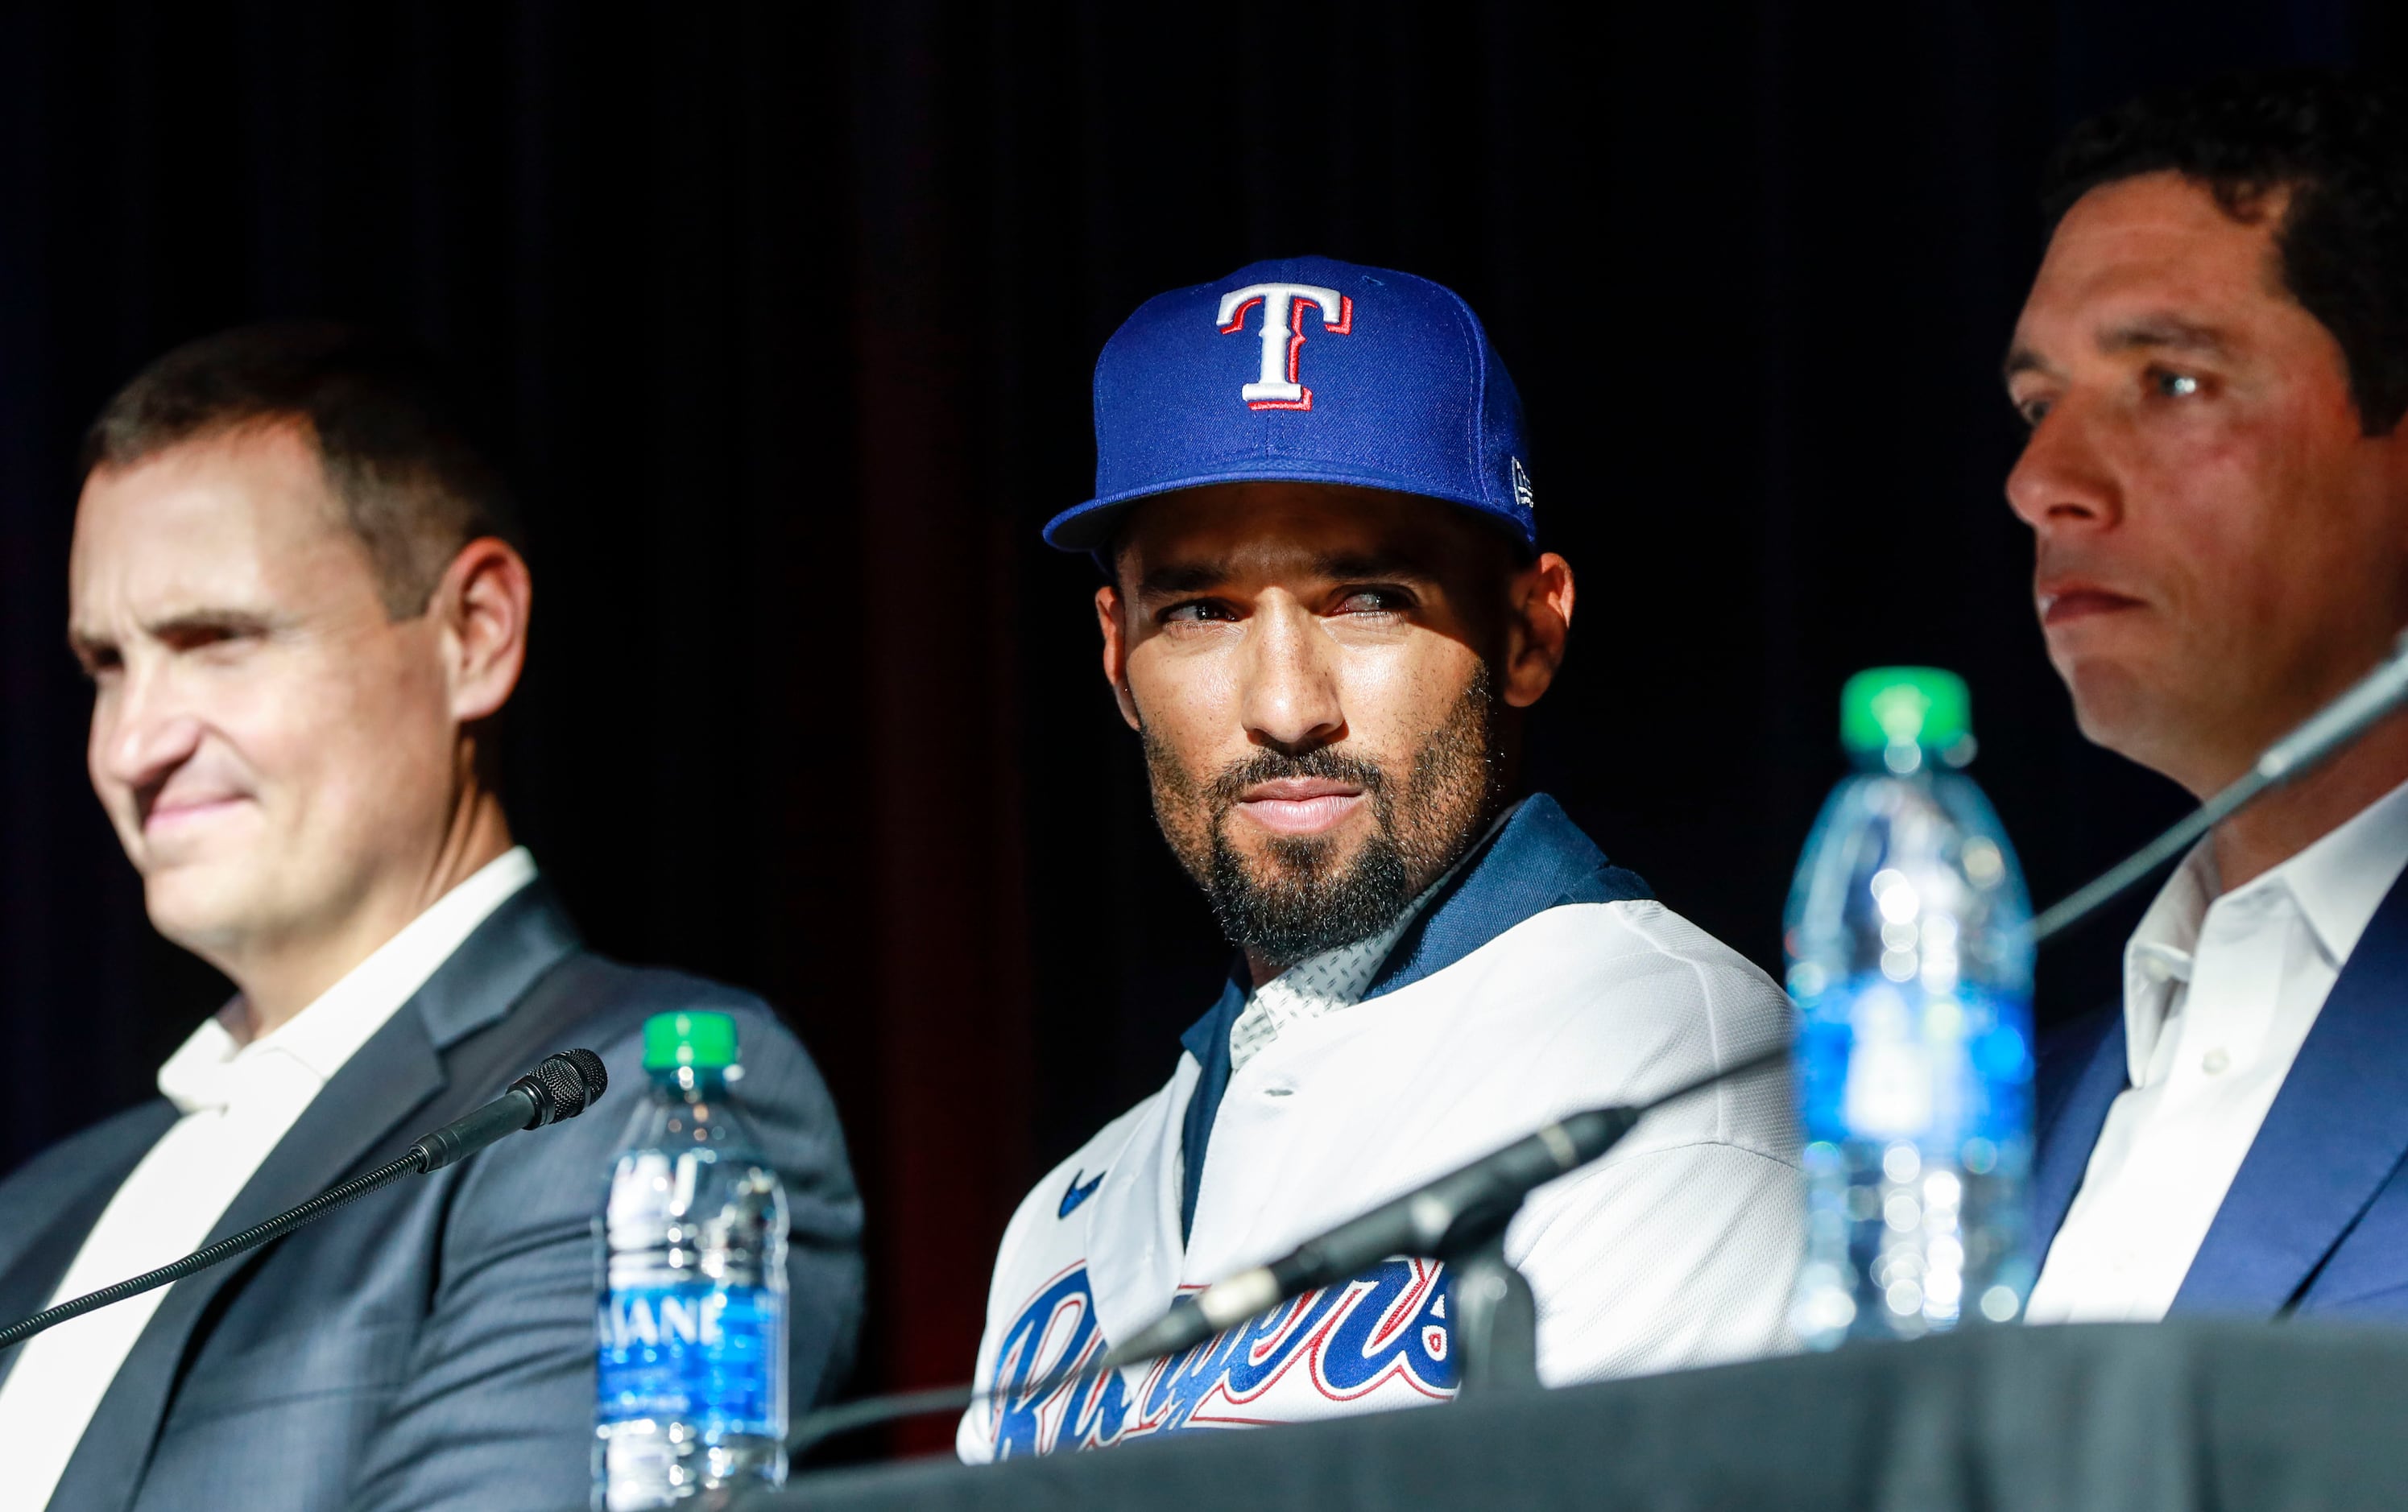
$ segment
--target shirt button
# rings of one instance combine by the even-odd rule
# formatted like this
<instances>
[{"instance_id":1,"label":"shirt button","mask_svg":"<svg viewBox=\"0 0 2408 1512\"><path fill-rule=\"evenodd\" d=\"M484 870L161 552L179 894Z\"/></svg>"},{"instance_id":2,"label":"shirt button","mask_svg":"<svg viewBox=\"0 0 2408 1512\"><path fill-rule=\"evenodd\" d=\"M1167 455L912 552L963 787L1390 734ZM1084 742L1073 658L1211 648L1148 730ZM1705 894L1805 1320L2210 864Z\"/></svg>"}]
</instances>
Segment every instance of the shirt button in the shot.
<instances>
[{"instance_id":1,"label":"shirt button","mask_svg":"<svg viewBox=\"0 0 2408 1512\"><path fill-rule=\"evenodd\" d=\"M2230 1063L2226 1048L2219 1047L2208 1050L2200 1061L2201 1071L2211 1076L2219 1075L2228 1069Z\"/></svg>"}]
</instances>

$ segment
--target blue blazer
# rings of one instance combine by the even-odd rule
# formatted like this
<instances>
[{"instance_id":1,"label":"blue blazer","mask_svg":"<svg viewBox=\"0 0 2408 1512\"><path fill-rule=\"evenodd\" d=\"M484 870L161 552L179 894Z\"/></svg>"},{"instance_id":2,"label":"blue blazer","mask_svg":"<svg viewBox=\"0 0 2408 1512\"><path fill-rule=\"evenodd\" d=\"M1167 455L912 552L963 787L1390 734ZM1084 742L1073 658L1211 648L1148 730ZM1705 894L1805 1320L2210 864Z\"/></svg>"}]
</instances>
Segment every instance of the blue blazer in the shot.
<instances>
[{"instance_id":1,"label":"blue blazer","mask_svg":"<svg viewBox=\"0 0 2408 1512\"><path fill-rule=\"evenodd\" d=\"M2335 981L2233 1182L2172 1305L2172 1315L2304 1316L2408 1320L2408 877L2403 877L2381 905ZM2053 1238L2069 1210L2114 1098L2128 1087L2125 1020L2119 1007L2074 1024L2043 1050L2038 1069L2034 1217L2042 1246Z\"/></svg>"},{"instance_id":2,"label":"blue blazer","mask_svg":"<svg viewBox=\"0 0 2408 1512\"><path fill-rule=\"evenodd\" d=\"M653 1012L709 1007L736 1015L747 1075L737 1101L786 1183L791 1206L792 1399L798 1409L829 1391L848 1365L861 1311L860 1208L831 1102L807 1054L756 998L693 977L621 967L584 951L549 888L538 880L503 905L342 1068L254 1175L208 1237L223 1238L399 1154L426 1129L483 1102L552 1050L584 1045L603 1054L610 1079L606 1098L576 1120L514 1136L430 1177L407 1177L257 1251L171 1287L104 1398L50 1503L53 1512L291 1512L332 1508L567 1508L588 1504L593 1433L596 1260L593 1229L611 1157L645 1093L639 1026ZM119 1184L178 1115L155 1100L64 1140L0 1183L0 1319L38 1311Z\"/></svg>"}]
</instances>

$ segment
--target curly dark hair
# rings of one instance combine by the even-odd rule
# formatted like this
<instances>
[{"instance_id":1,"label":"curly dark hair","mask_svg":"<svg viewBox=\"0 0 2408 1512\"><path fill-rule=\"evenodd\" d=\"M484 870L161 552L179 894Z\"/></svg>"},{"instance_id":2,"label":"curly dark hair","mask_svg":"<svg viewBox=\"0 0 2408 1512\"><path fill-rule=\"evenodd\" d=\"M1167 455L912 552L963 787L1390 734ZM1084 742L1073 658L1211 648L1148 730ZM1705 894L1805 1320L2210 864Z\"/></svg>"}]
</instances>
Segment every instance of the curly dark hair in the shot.
<instances>
[{"instance_id":1,"label":"curly dark hair","mask_svg":"<svg viewBox=\"0 0 2408 1512\"><path fill-rule=\"evenodd\" d=\"M2080 196L2099 186L2154 172L2172 170L2210 190L2226 213L2243 222L2259 219L2269 195L2289 194L2275 238L2284 285L2296 301L2333 335L2344 357L2351 395L2366 435L2387 435L2408 412L2408 105L2395 89L2352 73L2321 67L2239 73L2135 100L2080 124L2062 144L2044 176L2041 204L2052 229Z\"/></svg>"}]
</instances>

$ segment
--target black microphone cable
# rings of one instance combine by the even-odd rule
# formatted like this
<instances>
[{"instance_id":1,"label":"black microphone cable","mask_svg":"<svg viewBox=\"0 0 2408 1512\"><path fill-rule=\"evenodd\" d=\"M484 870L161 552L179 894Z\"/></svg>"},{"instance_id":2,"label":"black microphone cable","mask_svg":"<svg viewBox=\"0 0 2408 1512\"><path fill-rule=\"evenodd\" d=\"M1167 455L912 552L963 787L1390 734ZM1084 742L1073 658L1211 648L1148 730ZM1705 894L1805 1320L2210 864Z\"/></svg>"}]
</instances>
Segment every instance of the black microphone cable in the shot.
<instances>
[{"instance_id":1,"label":"black microphone cable","mask_svg":"<svg viewBox=\"0 0 2408 1512\"><path fill-rule=\"evenodd\" d=\"M0 1350L7 1349L75 1317L169 1284L256 1248L408 1175L424 1174L448 1165L509 1134L573 1118L603 1094L609 1082L604 1063L592 1050L579 1048L549 1056L534 1073L516 1079L503 1096L419 1139L404 1155L362 1176L340 1184L283 1213L159 1268L60 1304L0 1329Z\"/></svg>"}]
</instances>

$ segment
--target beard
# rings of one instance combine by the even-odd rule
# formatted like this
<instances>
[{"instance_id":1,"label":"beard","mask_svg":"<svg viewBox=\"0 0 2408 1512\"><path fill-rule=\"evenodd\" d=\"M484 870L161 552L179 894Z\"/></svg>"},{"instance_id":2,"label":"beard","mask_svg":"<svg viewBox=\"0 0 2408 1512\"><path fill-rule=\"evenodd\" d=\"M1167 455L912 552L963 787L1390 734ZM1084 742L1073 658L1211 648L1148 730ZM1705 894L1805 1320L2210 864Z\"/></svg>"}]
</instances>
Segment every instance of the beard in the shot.
<instances>
[{"instance_id":1,"label":"beard","mask_svg":"<svg viewBox=\"0 0 2408 1512\"><path fill-rule=\"evenodd\" d=\"M1150 729L1141 729L1157 820L1180 863L1201 887L1228 941L1280 969L1375 934L1393 924L1415 897L1467 851L1503 800L1504 761L1498 738L1498 707L1486 664L1481 662L1462 696L1416 751L1401 779L1377 763L1326 746L1294 754L1266 749L1203 780L1189 772ZM1269 836L1256 857L1243 854L1228 835L1228 819L1246 791L1258 783L1283 777L1315 777L1358 785L1364 792L1374 820L1373 833L1346 859L1335 835Z\"/></svg>"}]
</instances>

